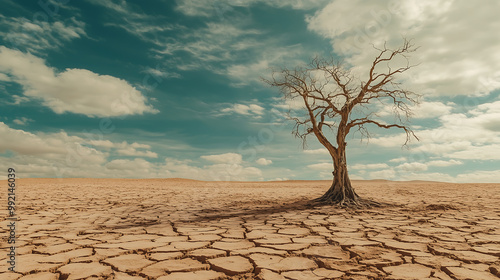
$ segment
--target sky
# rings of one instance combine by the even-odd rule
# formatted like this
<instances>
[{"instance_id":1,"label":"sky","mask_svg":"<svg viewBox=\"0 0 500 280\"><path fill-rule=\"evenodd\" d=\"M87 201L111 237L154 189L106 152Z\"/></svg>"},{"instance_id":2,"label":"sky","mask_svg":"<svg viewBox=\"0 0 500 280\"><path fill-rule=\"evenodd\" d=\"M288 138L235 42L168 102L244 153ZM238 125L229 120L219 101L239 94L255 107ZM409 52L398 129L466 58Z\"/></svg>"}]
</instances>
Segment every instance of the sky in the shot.
<instances>
[{"instance_id":1,"label":"sky","mask_svg":"<svg viewBox=\"0 0 500 280\"><path fill-rule=\"evenodd\" d=\"M398 48L406 37L420 48L410 56L411 63L417 65L401 77L402 86L422 95L420 105L412 107L411 126L420 140L413 140L405 148L403 131L372 128L370 140L355 134L348 136L347 160L351 179L424 180L454 182L500 182L500 19L497 14L500 9L500 2L493 0L477 2L461 0L452 1L418 0L394 1L324 0L176 0L126 1L68 0L0 1L0 169L5 171L0 178L6 178L7 168L14 167L19 177L82 178L186 178L204 180L266 180L332 179L332 161L327 151L313 138L309 138L306 146L291 134L293 123L285 118L287 112L302 113L301 103L283 99L278 89L270 87L262 79L269 78L273 70L303 65L316 56L333 58L340 61L362 80L377 51L376 47ZM391 109L374 103L372 108L383 121L392 121Z\"/></svg>"}]
</instances>

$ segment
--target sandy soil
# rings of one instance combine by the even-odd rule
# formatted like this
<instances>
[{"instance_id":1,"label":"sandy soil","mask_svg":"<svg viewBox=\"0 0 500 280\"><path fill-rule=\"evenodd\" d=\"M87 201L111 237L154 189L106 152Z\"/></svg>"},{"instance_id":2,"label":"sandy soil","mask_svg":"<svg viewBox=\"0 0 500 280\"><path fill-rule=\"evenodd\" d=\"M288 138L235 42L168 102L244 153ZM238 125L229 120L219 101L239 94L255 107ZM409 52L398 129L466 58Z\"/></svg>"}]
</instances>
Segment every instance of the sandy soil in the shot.
<instances>
[{"instance_id":1,"label":"sandy soil","mask_svg":"<svg viewBox=\"0 0 500 280\"><path fill-rule=\"evenodd\" d=\"M359 195L397 205L364 210L348 210L331 207L304 208L300 202L320 196L330 185L325 181L258 182L204 182L178 179L142 180L88 179L22 179L18 181L17 196L18 208L16 273L6 272L7 222L2 214L0 279L257 279L495 279L500 276L500 184L451 184L426 182L353 181ZM7 205L6 197L2 195L2 205Z\"/></svg>"}]
</instances>

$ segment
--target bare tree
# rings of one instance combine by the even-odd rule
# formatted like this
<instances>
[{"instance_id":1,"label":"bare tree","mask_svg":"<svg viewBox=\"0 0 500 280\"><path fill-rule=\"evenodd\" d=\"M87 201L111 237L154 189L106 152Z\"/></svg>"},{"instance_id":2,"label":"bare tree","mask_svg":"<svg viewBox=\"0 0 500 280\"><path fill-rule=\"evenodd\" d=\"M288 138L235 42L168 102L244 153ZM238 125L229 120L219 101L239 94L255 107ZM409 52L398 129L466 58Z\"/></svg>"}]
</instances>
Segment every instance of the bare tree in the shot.
<instances>
[{"instance_id":1,"label":"bare tree","mask_svg":"<svg viewBox=\"0 0 500 280\"><path fill-rule=\"evenodd\" d=\"M313 59L308 66L291 69L283 69L273 72L272 80L263 79L270 85L280 89L286 99L299 99L306 109L304 117L295 116L292 111L288 116L295 121L293 133L296 137L301 137L305 146L306 136L314 135L328 151L333 161L333 182L329 190L322 196L314 200L316 203L337 204L341 206L363 206L378 205L374 201L359 198L352 186L348 174L346 156L346 136L353 131L360 132L362 137L370 137L367 126L372 125L385 129L396 128L403 130L406 134L405 146L412 137L418 139L407 124L411 114L410 105L418 103L418 95L402 88L397 79L399 75L413 67L409 64L408 55L417 49L405 38L403 45L397 49L389 49L385 46L381 49L376 48L379 52L372 63L365 80L359 79L341 63L337 62L333 59L329 60L318 58ZM376 112L382 106L391 106L396 120L391 124L386 123L378 118ZM401 66L390 68L397 61ZM326 137L331 135L332 141Z\"/></svg>"}]
</instances>

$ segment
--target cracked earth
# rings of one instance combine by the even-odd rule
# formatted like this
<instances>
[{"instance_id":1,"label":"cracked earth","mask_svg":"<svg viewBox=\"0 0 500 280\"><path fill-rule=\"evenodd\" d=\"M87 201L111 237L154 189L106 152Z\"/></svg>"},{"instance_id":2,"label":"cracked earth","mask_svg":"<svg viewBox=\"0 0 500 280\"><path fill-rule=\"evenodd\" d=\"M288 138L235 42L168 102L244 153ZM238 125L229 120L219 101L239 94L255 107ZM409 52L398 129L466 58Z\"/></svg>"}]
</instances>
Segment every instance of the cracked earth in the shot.
<instances>
[{"instance_id":1,"label":"cracked earth","mask_svg":"<svg viewBox=\"0 0 500 280\"><path fill-rule=\"evenodd\" d=\"M320 196L330 187L328 181L252 182L204 182L178 179L138 180L90 179L20 179L17 188L17 245L16 273L7 272L6 253L8 232L4 225L0 231L2 252L0 267L0 279L160 279L259 279L263 280L292 279L500 279L500 186L496 184L452 184L423 182L353 181L355 189L361 196L396 205L364 210L349 210L326 207L306 208L302 202Z\"/></svg>"}]
</instances>

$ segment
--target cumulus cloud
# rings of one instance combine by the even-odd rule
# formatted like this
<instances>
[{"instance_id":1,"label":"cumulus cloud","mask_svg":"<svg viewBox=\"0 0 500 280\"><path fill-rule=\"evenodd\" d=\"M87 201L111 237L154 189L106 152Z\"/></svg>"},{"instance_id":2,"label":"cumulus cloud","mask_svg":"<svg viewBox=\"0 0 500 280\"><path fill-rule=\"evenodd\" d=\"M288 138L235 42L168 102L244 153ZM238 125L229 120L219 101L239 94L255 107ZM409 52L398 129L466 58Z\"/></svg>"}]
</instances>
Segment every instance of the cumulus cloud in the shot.
<instances>
[{"instance_id":1,"label":"cumulus cloud","mask_svg":"<svg viewBox=\"0 0 500 280\"><path fill-rule=\"evenodd\" d=\"M273 105L276 108L289 111L290 110L305 110L306 108L304 104L304 101L299 98L289 99L277 98L273 99L278 102Z\"/></svg>"},{"instance_id":2,"label":"cumulus cloud","mask_svg":"<svg viewBox=\"0 0 500 280\"><path fill-rule=\"evenodd\" d=\"M75 139L62 132L60 133L49 135L44 135L40 136L23 130L10 128L9 126L2 122L0 122L0 136L2 141L0 141L0 153L4 153L9 150L21 155L47 155L62 154L66 153L65 143ZM85 147L81 147L81 149L88 149Z\"/></svg>"},{"instance_id":3,"label":"cumulus cloud","mask_svg":"<svg viewBox=\"0 0 500 280\"><path fill-rule=\"evenodd\" d=\"M416 130L415 132L421 141L413 143L411 151L414 155L438 157L454 159L455 161L447 161L451 165L458 165L461 160L500 160L498 147L500 143L500 121L500 102L495 101L481 104L463 113L451 113L443 115L438 118L437 128L423 129ZM371 139L371 143L385 147L398 147L404 140L404 134L391 135L376 137ZM433 163L437 166L440 162Z\"/></svg>"},{"instance_id":4,"label":"cumulus cloud","mask_svg":"<svg viewBox=\"0 0 500 280\"><path fill-rule=\"evenodd\" d=\"M127 82L118 78L107 75L100 75L85 69L68 69L59 73L54 69L46 65L44 60L33 55L0 46L0 72L6 73L12 76L12 79L23 87L25 96L37 100L41 100L43 105L48 107L58 114L68 112L85 115L91 117L109 117L159 112L147 104L147 98Z\"/></svg>"},{"instance_id":5,"label":"cumulus cloud","mask_svg":"<svg viewBox=\"0 0 500 280\"><path fill-rule=\"evenodd\" d=\"M387 180L394 179L396 175L396 171L395 171L392 169L385 169L387 170L375 171L369 173L369 178L372 179L385 179Z\"/></svg>"},{"instance_id":6,"label":"cumulus cloud","mask_svg":"<svg viewBox=\"0 0 500 280\"><path fill-rule=\"evenodd\" d=\"M500 41L494 40L491 34L496 34L500 27L500 21L496 13L500 8L500 2L493 0L486 1L479 5L466 1L444 1L420 0L380 2L376 1L369 2L358 0L335 0L312 16L308 18L308 28L326 38L330 39L334 52L345 57L347 62L356 67L358 73L366 74L363 70L370 64L377 51L372 47L372 43L380 47L386 42L390 48L401 44L401 36L414 39L415 44L421 47L415 56L413 61L420 64L409 72L411 76L406 76L420 93L436 95L484 95L500 87L500 70L495 66L500 64Z\"/></svg>"},{"instance_id":7,"label":"cumulus cloud","mask_svg":"<svg viewBox=\"0 0 500 280\"><path fill-rule=\"evenodd\" d=\"M20 177L59 177L63 178L78 177L111 178L158 178L177 177L213 181L230 181L263 180L263 175L261 170L243 161L240 154L231 153L201 156L210 163L201 166L193 161L167 158L164 162L151 162L141 157L157 158L156 154L147 150L152 146L141 143L114 142L107 140L91 140L69 134L63 131L56 133L32 133L10 127L4 123L0 121L0 168L5 169L13 167L17 170ZM115 158L123 155L137 158ZM127 154L124 150L133 152Z\"/></svg>"},{"instance_id":8,"label":"cumulus cloud","mask_svg":"<svg viewBox=\"0 0 500 280\"><path fill-rule=\"evenodd\" d=\"M17 129L11 128L4 123L0 121L0 151L3 155L0 156L1 166L6 168L10 166L19 167L19 172L25 177L30 176L59 177L63 176L67 177L71 173L75 175L79 172L84 173L91 177L93 173L89 173L89 170L103 172L98 169L106 162L108 154L92 147L88 147L83 139L79 137L70 135L63 131L56 133L32 133ZM9 156L11 152L13 156Z\"/></svg>"},{"instance_id":9,"label":"cumulus cloud","mask_svg":"<svg viewBox=\"0 0 500 280\"><path fill-rule=\"evenodd\" d=\"M456 178L450 175L445 173L433 172L408 172L404 173L399 173L399 180L405 181L418 180L428 181L449 182L459 182Z\"/></svg>"},{"instance_id":10,"label":"cumulus cloud","mask_svg":"<svg viewBox=\"0 0 500 280\"><path fill-rule=\"evenodd\" d=\"M321 149L306 150L308 149L302 151L305 153L308 154L322 154L329 155L329 151L325 148L319 148Z\"/></svg>"},{"instance_id":11,"label":"cumulus cloud","mask_svg":"<svg viewBox=\"0 0 500 280\"><path fill-rule=\"evenodd\" d=\"M440 102L436 101L430 102L424 101L419 104L411 106L409 108L412 114L412 118L419 119L424 119L440 117L440 116L450 114L456 104L452 103L447 104ZM385 106L376 114L381 117L392 116L394 110L392 106Z\"/></svg>"},{"instance_id":12,"label":"cumulus cloud","mask_svg":"<svg viewBox=\"0 0 500 280\"><path fill-rule=\"evenodd\" d=\"M33 121L34 120L25 117L21 117L21 118L14 119L13 122L16 124L20 125L24 125L28 124L28 123Z\"/></svg>"},{"instance_id":13,"label":"cumulus cloud","mask_svg":"<svg viewBox=\"0 0 500 280\"><path fill-rule=\"evenodd\" d=\"M269 160L264 158L260 158L256 160L256 163L260 165L268 165L272 163L272 160Z\"/></svg>"},{"instance_id":14,"label":"cumulus cloud","mask_svg":"<svg viewBox=\"0 0 500 280\"><path fill-rule=\"evenodd\" d=\"M412 172L421 171L425 171L429 168L428 167L426 164L417 162L412 162L410 163L404 163L398 166L397 167L397 168L402 170Z\"/></svg>"},{"instance_id":15,"label":"cumulus cloud","mask_svg":"<svg viewBox=\"0 0 500 280\"><path fill-rule=\"evenodd\" d=\"M351 169L357 170L358 169L362 170L369 169L381 169L390 167L388 165L384 163L379 163L381 164L355 164L348 167Z\"/></svg>"},{"instance_id":16,"label":"cumulus cloud","mask_svg":"<svg viewBox=\"0 0 500 280\"><path fill-rule=\"evenodd\" d=\"M239 154L227 153L227 154L204 156L200 157L215 163L210 165L205 165L202 167L195 166L190 160L179 160L167 158L166 163L162 168L168 171L171 177L176 177L212 181L236 181L259 180L263 179L261 170L255 167L246 167L242 165L243 163Z\"/></svg>"},{"instance_id":17,"label":"cumulus cloud","mask_svg":"<svg viewBox=\"0 0 500 280\"><path fill-rule=\"evenodd\" d=\"M152 164L146 166L147 161L137 158L132 160L126 159L115 159L108 162L110 156L127 156L156 158L157 154L148 150L152 147L141 143L114 142L107 140L92 140L69 134L64 131L56 133L32 133L19 129L14 129L0 121L0 154L1 162L18 167L24 176L65 177L155 177L161 177L159 173L159 167ZM142 174L134 173L134 169L141 170ZM142 172L149 166L153 168L147 172ZM117 172L109 172L118 169L123 171ZM139 169L139 163L145 168ZM12 153L12 157L7 156Z\"/></svg>"},{"instance_id":18,"label":"cumulus cloud","mask_svg":"<svg viewBox=\"0 0 500 280\"><path fill-rule=\"evenodd\" d=\"M491 171L478 171L467 173L457 175L456 180L457 182L470 183L497 183L499 182L500 174L500 170L493 170Z\"/></svg>"},{"instance_id":19,"label":"cumulus cloud","mask_svg":"<svg viewBox=\"0 0 500 280\"><path fill-rule=\"evenodd\" d=\"M111 170L131 170L129 169L135 170L138 172L145 172L147 175L152 166L152 164L144 159L137 158L133 160L123 159L119 159L113 160L109 162L105 165L105 167Z\"/></svg>"},{"instance_id":20,"label":"cumulus cloud","mask_svg":"<svg viewBox=\"0 0 500 280\"><path fill-rule=\"evenodd\" d=\"M89 143L94 146L106 149L113 149L119 155L125 156L142 157L156 158L158 157L157 153L150 151L151 147L150 145L135 142L130 144L125 141L119 142L112 142L108 140L90 140Z\"/></svg>"},{"instance_id":21,"label":"cumulus cloud","mask_svg":"<svg viewBox=\"0 0 500 280\"><path fill-rule=\"evenodd\" d=\"M463 163L463 162L456 160L450 160L446 161L442 160L433 160L435 161L431 161L427 162L427 165L430 166L445 167L457 165L462 165Z\"/></svg>"},{"instance_id":22,"label":"cumulus cloud","mask_svg":"<svg viewBox=\"0 0 500 280\"><path fill-rule=\"evenodd\" d=\"M472 145L465 150L456 151L448 154L445 156L452 158L467 160L500 160L500 144L491 144L490 145L472 146Z\"/></svg>"},{"instance_id":23,"label":"cumulus cloud","mask_svg":"<svg viewBox=\"0 0 500 280\"><path fill-rule=\"evenodd\" d=\"M249 64L244 64L232 65L227 68L227 75L232 79L237 81L236 86L240 86L248 84L250 82L260 82L260 76L265 72L269 70L269 60L263 59L257 62Z\"/></svg>"},{"instance_id":24,"label":"cumulus cloud","mask_svg":"<svg viewBox=\"0 0 500 280\"><path fill-rule=\"evenodd\" d=\"M0 73L0 81L10 81L10 78L6 75L2 73Z\"/></svg>"},{"instance_id":25,"label":"cumulus cloud","mask_svg":"<svg viewBox=\"0 0 500 280\"><path fill-rule=\"evenodd\" d=\"M224 153L226 154L210 155L201 156L201 158L210 161L210 162L228 164L238 164L242 163L242 156L241 154L233 153Z\"/></svg>"},{"instance_id":26,"label":"cumulus cloud","mask_svg":"<svg viewBox=\"0 0 500 280\"><path fill-rule=\"evenodd\" d=\"M329 170L333 171L333 164L331 163L318 163L316 164L312 164L307 166L308 168L318 170Z\"/></svg>"},{"instance_id":27,"label":"cumulus cloud","mask_svg":"<svg viewBox=\"0 0 500 280\"><path fill-rule=\"evenodd\" d=\"M230 106L230 107L222 109L221 112L226 114L229 113L234 113L242 115L251 116L255 118L259 118L264 114L265 108L259 105L255 104L251 104L247 105L243 104L234 104Z\"/></svg>"},{"instance_id":28,"label":"cumulus cloud","mask_svg":"<svg viewBox=\"0 0 500 280\"><path fill-rule=\"evenodd\" d=\"M416 118L422 119L439 117L443 115L450 114L455 104L451 103L447 104L445 104L441 102L421 102L423 103L417 105L412 108L413 117Z\"/></svg>"},{"instance_id":29,"label":"cumulus cloud","mask_svg":"<svg viewBox=\"0 0 500 280\"><path fill-rule=\"evenodd\" d=\"M146 150L138 150L138 148L150 149L149 148L151 147L148 145L142 146L133 145L138 143L133 143L132 145L128 145L125 141L119 145L117 150L116 150L119 155L130 156L139 157L143 157L156 158L158 157L157 153Z\"/></svg>"},{"instance_id":30,"label":"cumulus cloud","mask_svg":"<svg viewBox=\"0 0 500 280\"><path fill-rule=\"evenodd\" d=\"M400 158L395 158L388 161L392 163L397 163L405 161L407 161L407 158L403 157L398 157Z\"/></svg>"}]
</instances>

